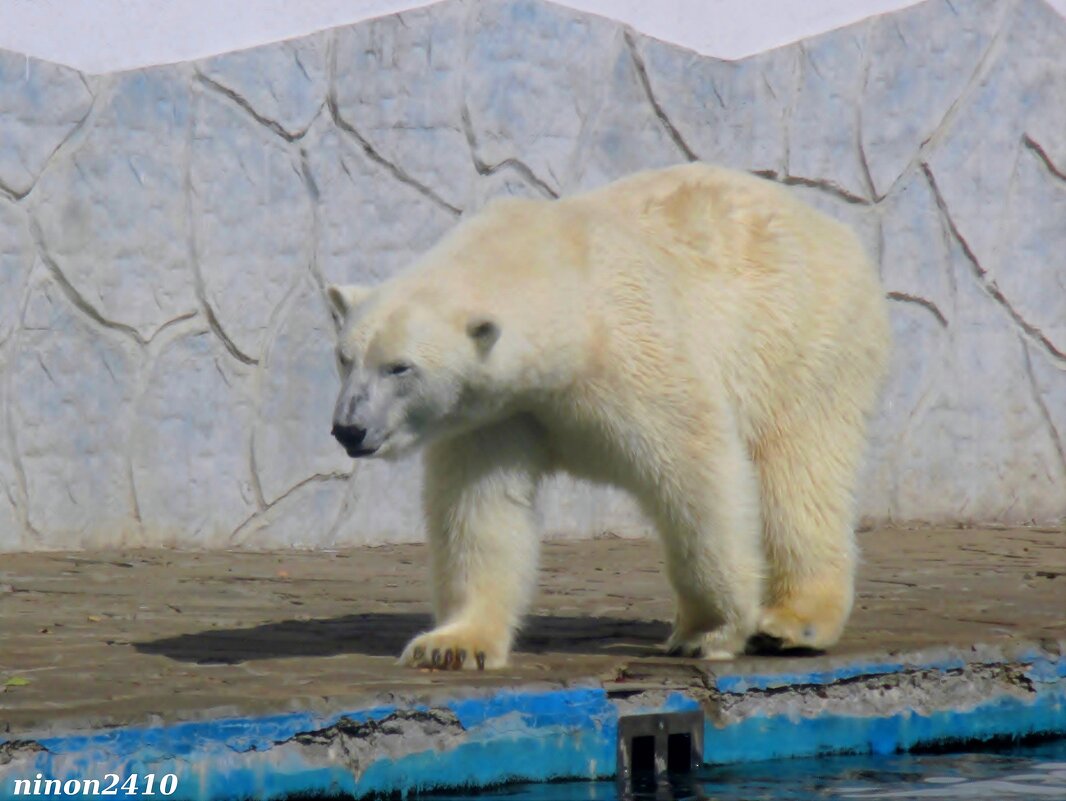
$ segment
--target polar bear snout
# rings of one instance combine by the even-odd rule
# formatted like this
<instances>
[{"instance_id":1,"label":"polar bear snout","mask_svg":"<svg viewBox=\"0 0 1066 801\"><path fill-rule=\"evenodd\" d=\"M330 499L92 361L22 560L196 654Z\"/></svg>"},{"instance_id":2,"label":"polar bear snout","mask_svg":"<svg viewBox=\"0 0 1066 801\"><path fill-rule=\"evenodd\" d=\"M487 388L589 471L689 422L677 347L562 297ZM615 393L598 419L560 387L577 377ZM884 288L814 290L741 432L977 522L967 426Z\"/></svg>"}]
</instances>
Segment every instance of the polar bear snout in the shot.
<instances>
[{"instance_id":1,"label":"polar bear snout","mask_svg":"<svg viewBox=\"0 0 1066 801\"><path fill-rule=\"evenodd\" d=\"M367 429L352 425L335 424L332 428L332 434L351 457L356 458L373 454L377 448L368 448L363 445L366 435Z\"/></svg>"}]
</instances>

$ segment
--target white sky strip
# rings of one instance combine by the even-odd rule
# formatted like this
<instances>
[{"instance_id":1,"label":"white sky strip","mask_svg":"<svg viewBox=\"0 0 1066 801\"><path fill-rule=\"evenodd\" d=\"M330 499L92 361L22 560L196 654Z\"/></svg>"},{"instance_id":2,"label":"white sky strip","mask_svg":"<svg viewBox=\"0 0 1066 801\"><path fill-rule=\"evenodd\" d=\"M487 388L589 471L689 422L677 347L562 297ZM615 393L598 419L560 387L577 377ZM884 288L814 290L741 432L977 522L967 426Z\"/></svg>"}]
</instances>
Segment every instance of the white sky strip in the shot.
<instances>
[{"instance_id":1,"label":"white sky strip","mask_svg":"<svg viewBox=\"0 0 1066 801\"><path fill-rule=\"evenodd\" d=\"M185 61L273 42L430 4L414 0L147 0L0 0L0 47L96 74ZM659 0L566 0L559 4L625 22L644 34L717 58L737 59L880 14L915 4L917 0ZM1066 0L1046 1L1066 17Z\"/></svg>"}]
</instances>

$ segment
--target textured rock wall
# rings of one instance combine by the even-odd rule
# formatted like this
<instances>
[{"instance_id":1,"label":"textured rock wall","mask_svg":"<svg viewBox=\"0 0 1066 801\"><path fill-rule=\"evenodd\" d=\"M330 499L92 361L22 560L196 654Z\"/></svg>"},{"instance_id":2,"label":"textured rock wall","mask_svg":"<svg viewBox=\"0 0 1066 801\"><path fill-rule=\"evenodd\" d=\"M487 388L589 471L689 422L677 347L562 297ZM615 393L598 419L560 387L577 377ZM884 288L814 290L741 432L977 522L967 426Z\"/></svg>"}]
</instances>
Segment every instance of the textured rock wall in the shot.
<instances>
[{"instance_id":1,"label":"textured rock wall","mask_svg":"<svg viewBox=\"0 0 1066 801\"><path fill-rule=\"evenodd\" d=\"M707 58L639 35L614 23L543 3L448 1L424 9L199 62L96 77L0 51L0 549L127 544L315 546L418 538L418 462L398 467L348 461L327 436L336 380L331 355L333 329L321 291L328 281L384 279L494 194L555 196L600 184L634 170L702 158L770 176L857 228L878 260L890 298L897 344L893 375L875 430L860 509L870 521L1051 522L1066 513L1066 22L1040 1L935 0L733 63ZM556 481L546 490L545 523L551 533L637 532L645 524L620 493Z\"/></svg>"}]
</instances>

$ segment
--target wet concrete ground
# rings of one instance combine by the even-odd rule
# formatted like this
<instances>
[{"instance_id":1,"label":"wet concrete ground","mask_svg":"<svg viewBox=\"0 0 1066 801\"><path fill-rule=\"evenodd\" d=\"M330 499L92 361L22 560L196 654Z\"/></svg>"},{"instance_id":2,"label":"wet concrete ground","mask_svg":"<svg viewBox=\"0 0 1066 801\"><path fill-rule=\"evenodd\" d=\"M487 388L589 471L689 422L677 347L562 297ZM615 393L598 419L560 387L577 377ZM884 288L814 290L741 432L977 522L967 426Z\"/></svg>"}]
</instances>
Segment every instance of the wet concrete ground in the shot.
<instances>
[{"instance_id":1,"label":"wet concrete ground","mask_svg":"<svg viewBox=\"0 0 1066 801\"><path fill-rule=\"evenodd\" d=\"M21 732L164 722L228 715L307 710L354 709L377 704L460 696L483 688L520 685L616 684L619 678L651 685L666 683L686 661L664 658L657 646L668 634L672 608L656 542L607 538L584 542L549 542L544 547L539 596L509 669L491 673L442 673L399 668L393 663L408 638L429 625L426 549L412 545L325 552L191 552L135 550L0 555L0 739L15 739ZM827 658L748 657L710 669L742 674L815 669L820 660L886 657L933 648L987 645L1008 648L1033 643L1054 650L1066 635L1066 532L1055 530L875 530L859 535L864 556L855 611L844 639Z\"/></svg>"}]
</instances>

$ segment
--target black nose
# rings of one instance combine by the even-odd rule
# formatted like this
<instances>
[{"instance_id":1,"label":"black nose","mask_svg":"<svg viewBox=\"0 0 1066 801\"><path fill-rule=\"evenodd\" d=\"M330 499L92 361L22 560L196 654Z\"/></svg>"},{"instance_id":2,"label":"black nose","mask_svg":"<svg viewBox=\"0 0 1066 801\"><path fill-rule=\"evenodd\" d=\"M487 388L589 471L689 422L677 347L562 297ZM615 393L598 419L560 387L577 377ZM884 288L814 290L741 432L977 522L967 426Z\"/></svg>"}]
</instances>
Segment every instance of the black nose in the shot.
<instances>
[{"instance_id":1,"label":"black nose","mask_svg":"<svg viewBox=\"0 0 1066 801\"><path fill-rule=\"evenodd\" d=\"M361 428L354 426L334 424L332 430L332 434L346 450L355 450L359 449L366 435L366 429Z\"/></svg>"}]
</instances>

